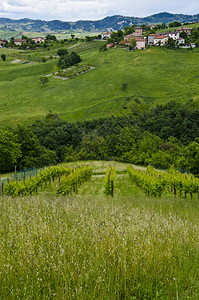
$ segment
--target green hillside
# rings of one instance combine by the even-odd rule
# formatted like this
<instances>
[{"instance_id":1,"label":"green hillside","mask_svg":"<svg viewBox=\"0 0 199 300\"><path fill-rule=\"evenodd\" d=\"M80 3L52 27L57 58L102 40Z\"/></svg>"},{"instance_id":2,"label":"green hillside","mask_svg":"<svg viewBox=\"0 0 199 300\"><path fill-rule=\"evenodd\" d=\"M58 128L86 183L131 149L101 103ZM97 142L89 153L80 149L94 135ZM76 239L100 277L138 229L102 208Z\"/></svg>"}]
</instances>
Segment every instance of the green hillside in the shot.
<instances>
[{"instance_id":1,"label":"green hillside","mask_svg":"<svg viewBox=\"0 0 199 300\"><path fill-rule=\"evenodd\" d=\"M63 120L73 121L91 119L103 116L118 115L126 114L126 105L133 99L137 98L144 103L151 104L164 103L171 100L184 101L191 99L198 99L199 89L199 71L198 49L188 50L179 49L175 51L161 48L150 48L144 51L138 51L129 52L123 49L111 49L105 52L99 52L98 46L92 46L87 43L76 42L79 43L73 49L81 55L83 65L89 63L94 69L84 74L80 75L68 80L63 80L49 75L49 83L43 88L40 82L40 77L57 71L57 59L52 59L45 63L38 63L42 56L45 57L56 54L56 49L42 52L34 51L21 51L0 49L0 54L6 53L7 57L7 62L0 61L0 125L4 126L18 122L27 122L46 114L50 111L59 114ZM22 63L10 63L15 60L20 58ZM123 91L122 87L123 83L127 84L127 88Z\"/></svg>"}]
</instances>

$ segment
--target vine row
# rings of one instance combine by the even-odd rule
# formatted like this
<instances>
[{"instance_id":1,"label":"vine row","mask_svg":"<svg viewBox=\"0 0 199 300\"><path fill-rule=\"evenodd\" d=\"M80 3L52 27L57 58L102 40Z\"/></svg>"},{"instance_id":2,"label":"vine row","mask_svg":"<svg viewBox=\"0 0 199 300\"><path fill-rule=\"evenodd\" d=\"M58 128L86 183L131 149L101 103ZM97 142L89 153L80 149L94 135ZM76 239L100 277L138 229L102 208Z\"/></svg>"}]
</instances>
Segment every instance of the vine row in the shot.
<instances>
[{"instance_id":1,"label":"vine row","mask_svg":"<svg viewBox=\"0 0 199 300\"><path fill-rule=\"evenodd\" d=\"M104 191L105 195L109 195L113 196L115 189L116 183L115 185L116 181L116 172L115 168L114 168L110 165L107 167L106 174L104 182Z\"/></svg>"},{"instance_id":2,"label":"vine row","mask_svg":"<svg viewBox=\"0 0 199 300\"><path fill-rule=\"evenodd\" d=\"M77 193L80 187L85 181L89 180L92 174L92 167L88 166L81 166L83 167L79 167L72 171L67 177L65 176L62 177L59 184L58 189L58 195L70 195L74 193Z\"/></svg>"}]
</instances>

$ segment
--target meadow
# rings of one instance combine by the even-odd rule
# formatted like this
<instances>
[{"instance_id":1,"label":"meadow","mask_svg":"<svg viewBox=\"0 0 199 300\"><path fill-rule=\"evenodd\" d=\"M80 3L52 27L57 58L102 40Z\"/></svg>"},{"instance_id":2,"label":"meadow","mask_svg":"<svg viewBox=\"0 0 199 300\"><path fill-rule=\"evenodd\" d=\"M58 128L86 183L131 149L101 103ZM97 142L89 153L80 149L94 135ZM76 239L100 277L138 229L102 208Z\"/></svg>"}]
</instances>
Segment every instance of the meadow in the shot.
<instances>
[{"instance_id":1,"label":"meadow","mask_svg":"<svg viewBox=\"0 0 199 300\"><path fill-rule=\"evenodd\" d=\"M83 184L78 195L64 197L55 197L53 184L40 191L38 196L16 198L0 197L0 240L0 299L7 299L199 299L198 271L199 255L198 250L199 240L198 223L199 203L196 197L191 198L175 197L166 193L160 198L146 197L142 190L138 189L130 180L126 172L127 164L109 162L117 171L117 183L114 196L105 196L103 192L103 183L108 162L87 162L93 169L94 174L89 182ZM73 168L82 163L67 164Z\"/></svg>"},{"instance_id":2,"label":"meadow","mask_svg":"<svg viewBox=\"0 0 199 300\"><path fill-rule=\"evenodd\" d=\"M136 51L130 52L123 49L111 49L105 52L99 52L99 42L83 43L78 41L77 43L68 44L67 47L70 51L74 50L81 55L83 65L88 63L95 68L91 71L68 80L63 80L49 76L49 83L43 88L40 82L40 76L51 74L58 71L56 55L57 48L48 49L40 51L18 51L14 50L0 49L0 54L5 53L7 56L7 62L0 61L0 127L11 125L19 122L28 123L35 119L39 118L51 111L58 114L62 119L74 122L75 121L98 118L102 116L107 117L111 115L126 115L125 107L132 99L139 98L143 103L153 105L167 102L171 100L182 101L184 102L190 99L198 100L199 85L198 68L198 49L188 50L180 49L175 51L161 48L149 48L144 51ZM45 63L37 62L43 57L50 59ZM17 59L21 59L23 63L10 63ZM127 85L124 91L122 87L124 83Z\"/></svg>"}]
</instances>

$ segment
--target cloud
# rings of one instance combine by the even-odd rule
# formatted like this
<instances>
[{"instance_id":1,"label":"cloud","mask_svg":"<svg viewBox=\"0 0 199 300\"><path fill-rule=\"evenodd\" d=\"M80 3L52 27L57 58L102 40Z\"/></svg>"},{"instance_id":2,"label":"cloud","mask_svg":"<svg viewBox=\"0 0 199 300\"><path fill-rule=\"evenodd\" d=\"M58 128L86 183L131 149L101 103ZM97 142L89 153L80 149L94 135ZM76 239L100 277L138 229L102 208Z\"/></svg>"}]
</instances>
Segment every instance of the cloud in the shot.
<instances>
[{"instance_id":1,"label":"cloud","mask_svg":"<svg viewBox=\"0 0 199 300\"><path fill-rule=\"evenodd\" d=\"M49 20L56 19L67 21L74 21L82 19L93 20L100 19L108 15L118 14L128 16L137 16L141 17L150 15L155 13L167 11L168 12L175 13L194 14L198 13L198 0L181 0L167 0L163 1L155 0L144 0L140 1L130 0L100 0L30 0L3 0L0 4L0 12L5 16L7 15L14 18L22 18L26 17Z\"/></svg>"}]
</instances>

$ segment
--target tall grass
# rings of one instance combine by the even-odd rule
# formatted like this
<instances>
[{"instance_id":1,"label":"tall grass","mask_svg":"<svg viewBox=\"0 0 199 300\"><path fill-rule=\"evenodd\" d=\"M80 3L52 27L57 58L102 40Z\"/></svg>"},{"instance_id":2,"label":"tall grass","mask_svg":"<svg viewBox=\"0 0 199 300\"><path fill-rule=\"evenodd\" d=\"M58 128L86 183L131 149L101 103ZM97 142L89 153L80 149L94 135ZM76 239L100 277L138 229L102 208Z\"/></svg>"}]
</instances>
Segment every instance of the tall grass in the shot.
<instances>
[{"instance_id":1,"label":"tall grass","mask_svg":"<svg viewBox=\"0 0 199 300\"><path fill-rule=\"evenodd\" d=\"M166 196L160 199L147 198L134 186L129 189L129 194L122 195L123 188L127 192L127 187L131 184L126 175L121 175L118 185L118 195L108 200L100 191L98 195L90 195L70 197L50 198L45 197L15 198L0 198L0 299L7 299L198 299L199 295L198 269L199 257L198 247L199 243L198 214L199 206L197 200L192 200L176 198L175 201ZM103 176L98 175L83 189L95 189L95 180L97 186L101 184Z\"/></svg>"}]
</instances>

